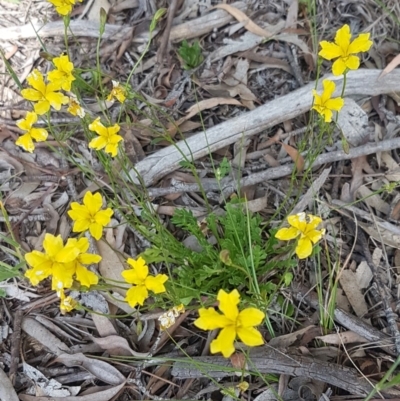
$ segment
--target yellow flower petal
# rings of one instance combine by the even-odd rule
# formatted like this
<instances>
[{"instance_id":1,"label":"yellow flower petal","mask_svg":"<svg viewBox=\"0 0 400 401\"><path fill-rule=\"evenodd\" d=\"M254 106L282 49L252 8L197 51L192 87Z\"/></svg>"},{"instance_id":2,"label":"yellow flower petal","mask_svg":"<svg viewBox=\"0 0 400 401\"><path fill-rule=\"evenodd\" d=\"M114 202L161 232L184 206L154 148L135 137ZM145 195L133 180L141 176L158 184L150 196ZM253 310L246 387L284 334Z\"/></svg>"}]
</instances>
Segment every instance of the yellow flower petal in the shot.
<instances>
[{"instance_id":1,"label":"yellow flower petal","mask_svg":"<svg viewBox=\"0 0 400 401\"><path fill-rule=\"evenodd\" d=\"M41 93L35 89L28 88L26 89L21 90L21 94L24 99L31 101L39 101L43 97Z\"/></svg>"},{"instance_id":2,"label":"yellow flower petal","mask_svg":"<svg viewBox=\"0 0 400 401\"><path fill-rule=\"evenodd\" d=\"M108 143L105 148L105 152L111 155L111 157L115 157L118 153L118 144Z\"/></svg>"},{"instance_id":3,"label":"yellow flower petal","mask_svg":"<svg viewBox=\"0 0 400 401\"><path fill-rule=\"evenodd\" d=\"M126 297L125 299L132 308L133 308L138 304L142 306L144 302L148 297L148 292L145 286L141 285L142 286L135 286L131 288L127 291Z\"/></svg>"},{"instance_id":4,"label":"yellow flower petal","mask_svg":"<svg viewBox=\"0 0 400 401\"><path fill-rule=\"evenodd\" d=\"M127 283L129 283L137 285L144 285L144 282L148 274L148 269L147 265L143 264L145 265L134 267L132 269L126 270L121 273L124 279ZM129 258L127 261L129 263L134 260Z\"/></svg>"},{"instance_id":5,"label":"yellow flower petal","mask_svg":"<svg viewBox=\"0 0 400 401\"><path fill-rule=\"evenodd\" d=\"M288 216L287 221L288 219L288 222L291 226L296 228L302 232L304 232L305 229L307 224L306 219L306 215L304 212Z\"/></svg>"},{"instance_id":6,"label":"yellow flower petal","mask_svg":"<svg viewBox=\"0 0 400 401\"><path fill-rule=\"evenodd\" d=\"M342 75L345 71L346 69L346 65L342 58L339 58L333 63L332 68L332 73L336 76Z\"/></svg>"},{"instance_id":7,"label":"yellow flower petal","mask_svg":"<svg viewBox=\"0 0 400 401\"><path fill-rule=\"evenodd\" d=\"M237 334L239 338L245 345L250 346L256 346L263 345L264 341L260 332L256 329L252 327L238 327L237 330Z\"/></svg>"},{"instance_id":8,"label":"yellow flower petal","mask_svg":"<svg viewBox=\"0 0 400 401\"><path fill-rule=\"evenodd\" d=\"M326 102L331 98L333 93L334 93L336 86L334 82L326 79L322 81L323 88L323 92L321 98L321 100L322 104L326 106Z\"/></svg>"},{"instance_id":9,"label":"yellow flower petal","mask_svg":"<svg viewBox=\"0 0 400 401\"><path fill-rule=\"evenodd\" d=\"M103 202L101 194L97 192L98 193L92 194L92 193L88 191L85 195L83 199L83 203L86 207L88 210L91 217L94 217L99 210L101 209Z\"/></svg>"},{"instance_id":10,"label":"yellow flower petal","mask_svg":"<svg viewBox=\"0 0 400 401\"><path fill-rule=\"evenodd\" d=\"M80 282L81 285L89 288L91 285L95 285L97 284L99 279L97 275L94 273L90 271L82 265L78 263L76 267L76 280Z\"/></svg>"},{"instance_id":11,"label":"yellow flower petal","mask_svg":"<svg viewBox=\"0 0 400 401\"><path fill-rule=\"evenodd\" d=\"M97 118L97 119L92 122L89 126L89 130L96 132L99 135L104 136L108 136L108 134L107 130L100 121L100 117Z\"/></svg>"},{"instance_id":12,"label":"yellow flower petal","mask_svg":"<svg viewBox=\"0 0 400 401\"><path fill-rule=\"evenodd\" d=\"M131 258L127 258L127 262L132 268L136 273L139 280L144 281L145 279L148 275L148 267L145 261L142 257L138 257L136 260Z\"/></svg>"},{"instance_id":13,"label":"yellow flower petal","mask_svg":"<svg viewBox=\"0 0 400 401\"><path fill-rule=\"evenodd\" d=\"M328 60L329 60L342 56L342 51L340 47L333 43L325 41L321 41L320 44L322 49L318 54L322 57Z\"/></svg>"},{"instance_id":14,"label":"yellow flower petal","mask_svg":"<svg viewBox=\"0 0 400 401\"><path fill-rule=\"evenodd\" d=\"M102 210L97 212L94 218L95 218L96 223L97 223L103 226L107 226L110 223L113 213L112 209L108 208L104 210Z\"/></svg>"},{"instance_id":15,"label":"yellow flower petal","mask_svg":"<svg viewBox=\"0 0 400 401\"><path fill-rule=\"evenodd\" d=\"M333 115L332 111L326 108L323 108L320 113L321 114L324 116L324 120L326 123L330 123L332 121L332 117Z\"/></svg>"},{"instance_id":16,"label":"yellow flower petal","mask_svg":"<svg viewBox=\"0 0 400 401\"><path fill-rule=\"evenodd\" d=\"M307 236L314 244L318 242L322 237L325 233L325 229L321 229L323 230L313 230L307 233Z\"/></svg>"},{"instance_id":17,"label":"yellow flower petal","mask_svg":"<svg viewBox=\"0 0 400 401\"><path fill-rule=\"evenodd\" d=\"M50 276L52 271L51 268L51 262L48 262L32 269L28 269L25 273L25 277L27 277L30 281L33 286L37 285L43 280Z\"/></svg>"},{"instance_id":18,"label":"yellow flower petal","mask_svg":"<svg viewBox=\"0 0 400 401\"><path fill-rule=\"evenodd\" d=\"M96 264L100 262L102 259L102 257L100 255L88 253L83 253L78 256L78 260L80 264L87 265Z\"/></svg>"},{"instance_id":19,"label":"yellow flower petal","mask_svg":"<svg viewBox=\"0 0 400 401\"><path fill-rule=\"evenodd\" d=\"M242 311L239 314L237 321L237 325L240 327L250 327L260 325L263 320L265 316L265 314L261 311L255 308L247 308Z\"/></svg>"},{"instance_id":20,"label":"yellow flower petal","mask_svg":"<svg viewBox=\"0 0 400 401\"><path fill-rule=\"evenodd\" d=\"M280 240L288 241L293 239L297 237L300 233L300 232L297 228L293 227L289 227L291 228L281 228L275 235L276 238Z\"/></svg>"},{"instance_id":21,"label":"yellow flower petal","mask_svg":"<svg viewBox=\"0 0 400 401\"><path fill-rule=\"evenodd\" d=\"M211 341L210 348L211 353L216 353L221 352L225 358L229 358L233 354L235 350L234 343L236 336L236 332L234 326L230 326L223 328L215 340Z\"/></svg>"},{"instance_id":22,"label":"yellow flower petal","mask_svg":"<svg viewBox=\"0 0 400 401\"><path fill-rule=\"evenodd\" d=\"M295 250L296 253L299 259L304 259L311 255L313 246L312 247L312 243L310 239L306 237L304 237L299 239L297 246Z\"/></svg>"},{"instance_id":23,"label":"yellow flower petal","mask_svg":"<svg viewBox=\"0 0 400 401\"><path fill-rule=\"evenodd\" d=\"M313 230L317 228L319 224L323 223L322 222L322 220L320 217L309 214L308 215L309 222L307 226L307 231Z\"/></svg>"},{"instance_id":24,"label":"yellow flower petal","mask_svg":"<svg viewBox=\"0 0 400 401\"><path fill-rule=\"evenodd\" d=\"M71 288L73 283L73 276L75 272L74 266L70 262L69 264L65 263L54 263L52 269L52 290L58 291L64 288Z\"/></svg>"},{"instance_id":25,"label":"yellow flower petal","mask_svg":"<svg viewBox=\"0 0 400 401\"><path fill-rule=\"evenodd\" d=\"M46 252L46 254L52 257L56 256L63 248L63 241L61 235L56 236L50 235L52 234L46 233L43 242L43 247Z\"/></svg>"},{"instance_id":26,"label":"yellow flower petal","mask_svg":"<svg viewBox=\"0 0 400 401\"><path fill-rule=\"evenodd\" d=\"M344 99L339 97L338 98L330 99L326 102L325 107L331 110L336 111L340 111L341 109L344 105Z\"/></svg>"},{"instance_id":27,"label":"yellow flower petal","mask_svg":"<svg viewBox=\"0 0 400 401\"><path fill-rule=\"evenodd\" d=\"M73 232L83 232L88 230L90 226L90 220L86 220L82 219L83 220L76 220L74 223L73 228ZM67 213L70 215L70 216L72 219L71 214L72 211L71 211Z\"/></svg>"},{"instance_id":28,"label":"yellow flower petal","mask_svg":"<svg viewBox=\"0 0 400 401\"><path fill-rule=\"evenodd\" d=\"M46 140L48 136L48 133L46 129L42 128L33 128L30 130L30 134L33 139L34 139L38 142L42 142Z\"/></svg>"},{"instance_id":29,"label":"yellow flower petal","mask_svg":"<svg viewBox=\"0 0 400 401\"><path fill-rule=\"evenodd\" d=\"M103 232L103 227L99 224L95 222L94 223L90 223L89 227L89 231L93 238L94 238L98 241L101 237Z\"/></svg>"},{"instance_id":30,"label":"yellow flower petal","mask_svg":"<svg viewBox=\"0 0 400 401\"><path fill-rule=\"evenodd\" d=\"M224 316L220 314L213 308L200 308L198 312L200 317L194 321L194 325L199 328L203 330L213 330L225 327L233 323L230 320Z\"/></svg>"},{"instance_id":31,"label":"yellow flower petal","mask_svg":"<svg viewBox=\"0 0 400 401\"><path fill-rule=\"evenodd\" d=\"M50 103L46 100L40 100L34 105L34 109L37 114L40 115L46 114L50 109Z\"/></svg>"},{"instance_id":32,"label":"yellow flower petal","mask_svg":"<svg viewBox=\"0 0 400 401\"><path fill-rule=\"evenodd\" d=\"M59 92L50 92L46 94L46 99L55 110L60 110L62 105L63 105L68 103L68 97Z\"/></svg>"},{"instance_id":33,"label":"yellow flower petal","mask_svg":"<svg viewBox=\"0 0 400 401\"><path fill-rule=\"evenodd\" d=\"M107 141L103 136L99 136L99 137L92 139L89 144L89 147L94 149L96 150L100 150L104 148L107 145Z\"/></svg>"},{"instance_id":34,"label":"yellow flower petal","mask_svg":"<svg viewBox=\"0 0 400 401\"><path fill-rule=\"evenodd\" d=\"M28 133L26 133L18 138L15 143L16 145L21 147L26 151L27 151L31 153L34 151L35 147L30 134Z\"/></svg>"},{"instance_id":35,"label":"yellow flower petal","mask_svg":"<svg viewBox=\"0 0 400 401\"><path fill-rule=\"evenodd\" d=\"M359 57L352 55L345 60L344 59L345 64L348 69L354 70L358 69L360 64L360 60Z\"/></svg>"},{"instance_id":36,"label":"yellow flower petal","mask_svg":"<svg viewBox=\"0 0 400 401\"><path fill-rule=\"evenodd\" d=\"M168 279L168 276L164 274L159 274L154 277L155 276L147 276L144 283L147 289L155 293L156 294L162 293L166 291L164 284Z\"/></svg>"},{"instance_id":37,"label":"yellow flower petal","mask_svg":"<svg viewBox=\"0 0 400 401\"><path fill-rule=\"evenodd\" d=\"M335 42L342 50L342 56L347 56L351 38L351 34L349 25L345 24L337 32L335 36Z\"/></svg>"},{"instance_id":38,"label":"yellow flower petal","mask_svg":"<svg viewBox=\"0 0 400 401\"><path fill-rule=\"evenodd\" d=\"M228 294L223 290L221 289L218 294L217 299L219 302L219 309L226 317L234 322L237 318L239 313L237 305L239 304L240 298L240 294L236 289L232 291Z\"/></svg>"},{"instance_id":39,"label":"yellow flower petal","mask_svg":"<svg viewBox=\"0 0 400 401\"><path fill-rule=\"evenodd\" d=\"M373 43L370 39L369 41L370 35L369 33L362 33L364 34L360 34L357 38L352 41L349 47L349 54L355 54L361 52L366 52L370 49L373 44Z\"/></svg>"}]
</instances>

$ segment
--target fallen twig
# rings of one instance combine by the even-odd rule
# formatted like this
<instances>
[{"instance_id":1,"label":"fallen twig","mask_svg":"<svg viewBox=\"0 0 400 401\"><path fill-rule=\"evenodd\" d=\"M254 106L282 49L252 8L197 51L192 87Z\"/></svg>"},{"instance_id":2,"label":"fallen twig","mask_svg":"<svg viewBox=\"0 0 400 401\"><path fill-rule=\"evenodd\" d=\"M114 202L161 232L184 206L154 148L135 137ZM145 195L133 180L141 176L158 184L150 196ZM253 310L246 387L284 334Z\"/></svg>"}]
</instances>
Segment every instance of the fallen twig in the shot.
<instances>
[{"instance_id":1,"label":"fallen twig","mask_svg":"<svg viewBox=\"0 0 400 401\"><path fill-rule=\"evenodd\" d=\"M274 374L285 374L297 377L304 376L310 379L318 380L343 389L354 395L361 395L366 396L373 390L373 386L365 379L359 376L355 369L340 365L323 361L309 357L303 356L295 349L288 349L280 350L268 346L261 348L257 348L255 355L250 353L250 357L249 370L263 374L269 373ZM177 379L210 377L215 378L220 378L228 376L234 376L235 374L231 361L220 356L195 357L187 360L182 360L173 364L172 374ZM400 397L400 391L393 389L386 390L381 393L388 397Z\"/></svg>"}]
</instances>

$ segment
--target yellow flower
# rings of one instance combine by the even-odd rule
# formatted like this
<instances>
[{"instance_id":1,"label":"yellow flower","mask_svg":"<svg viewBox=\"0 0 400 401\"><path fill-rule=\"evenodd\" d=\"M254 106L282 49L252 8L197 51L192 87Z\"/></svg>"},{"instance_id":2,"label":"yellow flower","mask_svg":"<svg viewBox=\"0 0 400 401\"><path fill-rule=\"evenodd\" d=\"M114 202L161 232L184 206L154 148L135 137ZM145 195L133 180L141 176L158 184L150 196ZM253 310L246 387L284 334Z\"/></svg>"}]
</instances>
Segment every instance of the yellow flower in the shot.
<instances>
[{"instance_id":1,"label":"yellow flower","mask_svg":"<svg viewBox=\"0 0 400 401\"><path fill-rule=\"evenodd\" d=\"M72 9L76 2L76 0L48 0L49 2L55 6L56 10L60 15L65 16L71 13ZM82 0L77 1L82 2Z\"/></svg>"},{"instance_id":2,"label":"yellow flower","mask_svg":"<svg viewBox=\"0 0 400 401\"><path fill-rule=\"evenodd\" d=\"M69 106L67 110L69 113L75 116L77 116L81 118L84 118L85 114L85 111L80 104L80 103L77 98L74 94L71 94L69 98Z\"/></svg>"},{"instance_id":3,"label":"yellow flower","mask_svg":"<svg viewBox=\"0 0 400 401\"><path fill-rule=\"evenodd\" d=\"M68 55L61 55L60 57L56 57L52 60L56 68L55 70L49 72L47 76L48 80L53 83L59 85L59 87L66 91L70 91L72 83L76 78L74 77L72 73L74 69L74 65L69 59Z\"/></svg>"},{"instance_id":4,"label":"yellow flower","mask_svg":"<svg viewBox=\"0 0 400 401\"><path fill-rule=\"evenodd\" d=\"M92 139L90 143L89 142L89 147L98 150L105 148L106 153L110 153L113 158L117 155L118 149L118 143L124 139L121 136L116 134L120 131L120 125L116 124L110 127L104 127L99 118L98 118L90 124L89 127L90 130L96 132L99 136L99 137Z\"/></svg>"},{"instance_id":5,"label":"yellow flower","mask_svg":"<svg viewBox=\"0 0 400 401\"><path fill-rule=\"evenodd\" d=\"M178 306L176 306L161 315L158 319L160 323L160 326L161 330L165 330L169 328L174 324L175 324L176 318L177 317L181 314L185 312L184 306L185 305L181 304Z\"/></svg>"},{"instance_id":6,"label":"yellow flower","mask_svg":"<svg viewBox=\"0 0 400 401\"><path fill-rule=\"evenodd\" d=\"M122 87L120 83L116 81L112 80L113 88L107 98L107 101L112 101L113 99L117 99L120 103L124 103L124 102L126 99L126 91L124 87Z\"/></svg>"},{"instance_id":7,"label":"yellow flower","mask_svg":"<svg viewBox=\"0 0 400 401\"><path fill-rule=\"evenodd\" d=\"M22 96L27 100L35 102L34 108L36 113L40 115L44 114L49 111L51 106L56 110L60 110L62 105L68 103L68 97L59 92L60 88L58 84L53 83L45 84L43 76L36 68L28 77L27 80L29 84L32 88L24 89L21 92Z\"/></svg>"},{"instance_id":8,"label":"yellow flower","mask_svg":"<svg viewBox=\"0 0 400 401\"><path fill-rule=\"evenodd\" d=\"M320 42L322 49L319 53L320 56L328 60L337 59L332 66L332 71L334 75L341 75L348 69L357 70L360 64L360 58L354 54L368 51L371 47L373 43L369 38L371 34L367 33L361 34L351 42L351 36L350 27L346 24L336 32L335 43L324 41Z\"/></svg>"},{"instance_id":9,"label":"yellow flower","mask_svg":"<svg viewBox=\"0 0 400 401\"><path fill-rule=\"evenodd\" d=\"M60 271L64 271L65 269L67 276L70 269L69 264L79 255L80 251L77 247L68 245L69 246L64 246L63 241L60 235L56 237L50 234L46 234L43 243L44 253L35 250L26 254L25 259L32 268L26 271L25 275L30 281L32 285L36 286L41 281L53 274L53 270ZM72 281L70 283L72 286Z\"/></svg>"},{"instance_id":10,"label":"yellow flower","mask_svg":"<svg viewBox=\"0 0 400 401\"><path fill-rule=\"evenodd\" d=\"M224 314L220 314L213 308L203 308L199 309L199 317L194 323L199 329L208 330L222 329L217 338L211 342L210 347L211 354L221 352L226 359L231 356L235 351L234 342L237 336L245 344L249 346L255 346L262 345L264 342L260 332L253 327L260 324L266 315L263 312L255 308L247 308L240 312L237 306L240 300L240 293L235 289L229 294L221 289L218 294L217 299L219 302L219 310Z\"/></svg>"},{"instance_id":11,"label":"yellow flower","mask_svg":"<svg viewBox=\"0 0 400 401\"><path fill-rule=\"evenodd\" d=\"M17 121L17 125L21 130L26 131L24 134L17 139L16 144L21 147L28 152L32 153L35 147L33 141L33 139L39 142L45 141L48 137L48 133L46 129L42 128L32 128L32 125L36 123L38 118L36 112L27 112L25 119L20 119L22 120Z\"/></svg>"},{"instance_id":12,"label":"yellow flower","mask_svg":"<svg viewBox=\"0 0 400 401\"><path fill-rule=\"evenodd\" d=\"M76 202L71 202L71 210L68 211L68 214L72 220L74 220L73 232L83 232L89 230L90 234L97 240L101 239L103 228L110 222L113 211L109 208L101 210L103 202L100 193L92 194L91 192L87 192L83 199L83 205Z\"/></svg>"},{"instance_id":13,"label":"yellow flower","mask_svg":"<svg viewBox=\"0 0 400 401\"><path fill-rule=\"evenodd\" d=\"M70 296L66 297L63 289L57 292L57 294L60 299L60 310L62 314L64 314L73 310L77 306L78 302Z\"/></svg>"},{"instance_id":14,"label":"yellow flower","mask_svg":"<svg viewBox=\"0 0 400 401\"><path fill-rule=\"evenodd\" d=\"M320 114L324 117L325 122L332 122L332 111L340 111L344 104L343 98L339 97L335 98L331 98L332 95L336 87L334 82L325 79L322 84L323 86L323 91L321 96L317 94L316 90L312 91L314 98L314 103L312 109L316 110Z\"/></svg>"},{"instance_id":15,"label":"yellow flower","mask_svg":"<svg viewBox=\"0 0 400 401\"><path fill-rule=\"evenodd\" d=\"M159 274L155 276L149 275L148 268L143 258L140 257L136 260L128 258L127 262L132 268L121 273L126 282L135 285L128 290L125 299L133 309L138 304L142 306L145 300L149 297L148 291L152 291L156 294L162 293L166 291L164 284L169 278L164 274Z\"/></svg>"},{"instance_id":16,"label":"yellow flower","mask_svg":"<svg viewBox=\"0 0 400 401\"><path fill-rule=\"evenodd\" d=\"M99 279L97 275L87 269L84 265L88 265L95 264L99 263L102 259L101 255L86 253L90 246L88 238L83 237L78 240L76 239L68 239L66 246L74 246L78 248L80 252L77 257L72 263L74 268L74 272L76 280L80 282L80 284L88 288L92 285L96 285Z\"/></svg>"},{"instance_id":17,"label":"yellow flower","mask_svg":"<svg viewBox=\"0 0 400 401\"><path fill-rule=\"evenodd\" d=\"M325 229L317 230L317 226L323 221L320 217L314 216L309 214L307 215L303 212L288 217L288 221L291 227L280 229L274 236L280 240L288 241L296 238L300 236L295 251L299 259L304 259L311 255L313 247L322 237L325 233ZM309 222L306 221L308 217Z\"/></svg>"}]
</instances>

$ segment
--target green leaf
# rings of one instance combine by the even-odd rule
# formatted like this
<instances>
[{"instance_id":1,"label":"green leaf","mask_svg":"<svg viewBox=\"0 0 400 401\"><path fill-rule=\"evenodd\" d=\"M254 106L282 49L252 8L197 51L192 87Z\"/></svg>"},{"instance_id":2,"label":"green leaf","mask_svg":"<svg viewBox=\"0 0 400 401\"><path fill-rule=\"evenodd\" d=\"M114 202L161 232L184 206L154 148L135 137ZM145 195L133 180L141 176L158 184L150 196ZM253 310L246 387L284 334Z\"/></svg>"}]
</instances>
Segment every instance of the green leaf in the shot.
<instances>
[{"instance_id":1,"label":"green leaf","mask_svg":"<svg viewBox=\"0 0 400 401\"><path fill-rule=\"evenodd\" d=\"M178 54L182 59L184 63L184 69L188 70L193 69L199 66L202 62L204 58L201 52L201 48L198 41L196 41L191 45L185 40L184 40L178 50Z\"/></svg>"}]
</instances>

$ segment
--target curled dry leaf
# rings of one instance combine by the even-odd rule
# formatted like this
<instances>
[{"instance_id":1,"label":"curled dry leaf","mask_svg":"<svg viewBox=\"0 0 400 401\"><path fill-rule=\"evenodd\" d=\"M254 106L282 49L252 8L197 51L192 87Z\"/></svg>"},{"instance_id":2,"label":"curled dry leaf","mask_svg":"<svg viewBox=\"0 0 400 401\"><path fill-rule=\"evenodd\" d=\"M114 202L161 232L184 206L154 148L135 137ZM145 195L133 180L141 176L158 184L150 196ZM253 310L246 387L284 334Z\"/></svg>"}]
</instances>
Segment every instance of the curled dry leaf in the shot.
<instances>
[{"instance_id":1,"label":"curled dry leaf","mask_svg":"<svg viewBox=\"0 0 400 401\"><path fill-rule=\"evenodd\" d=\"M387 65L381 73L378 78L378 80L382 78L386 75L392 71L399 65L400 65L400 54L399 54Z\"/></svg>"},{"instance_id":2,"label":"curled dry leaf","mask_svg":"<svg viewBox=\"0 0 400 401\"><path fill-rule=\"evenodd\" d=\"M132 350L128 343L126 339L117 335L109 335L111 336L100 338L93 338L93 341L100 346L103 350L112 350L119 349L120 351L120 355L131 355L139 357L147 357L149 353L142 353ZM122 353L121 351L126 351Z\"/></svg>"},{"instance_id":3,"label":"curled dry leaf","mask_svg":"<svg viewBox=\"0 0 400 401\"><path fill-rule=\"evenodd\" d=\"M282 142L281 143L282 146L294 162L298 173L302 172L304 168L305 162L303 157L298 150L291 146Z\"/></svg>"},{"instance_id":4,"label":"curled dry leaf","mask_svg":"<svg viewBox=\"0 0 400 401\"><path fill-rule=\"evenodd\" d=\"M104 361L93 359L86 357L83 353L78 353L73 355L69 354L62 354L57 357L54 362L62 363L68 367L77 366L81 367L85 369L96 377L100 380L106 383L117 386L125 382L125 377L114 367L108 363Z\"/></svg>"},{"instance_id":5,"label":"curled dry leaf","mask_svg":"<svg viewBox=\"0 0 400 401\"><path fill-rule=\"evenodd\" d=\"M187 111L187 115L183 117L173 124L170 125L169 130L171 136L175 135L177 131L177 127L178 127L186 121L205 110L210 109L219 105L225 104L229 105L233 105L242 106L242 105L238 100L234 99L227 98L221 97L216 97L201 101L197 103L190 107Z\"/></svg>"},{"instance_id":6,"label":"curled dry leaf","mask_svg":"<svg viewBox=\"0 0 400 401\"><path fill-rule=\"evenodd\" d=\"M315 337L318 339L324 341L325 343L338 345L342 344L355 343L364 343L368 342L368 340L356 333L352 331L346 331L346 332L330 334L328 335Z\"/></svg>"},{"instance_id":7,"label":"curled dry leaf","mask_svg":"<svg viewBox=\"0 0 400 401\"><path fill-rule=\"evenodd\" d=\"M22 401L108 401L112 399L124 388L125 382L124 382L119 385L111 387L106 390L93 393L82 396L60 397L37 397L29 395L24 394L20 394L19 397ZM10 401L14 401L12 398Z\"/></svg>"},{"instance_id":8,"label":"curled dry leaf","mask_svg":"<svg viewBox=\"0 0 400 401\"><path fill-rule=\"evenodd\" d=\"M230 5L226 4L220 4L214 7L215 8L222 9L226 11L230 14L236 19L243 24L244 28L256 35L263 37L271 37L272 33L262 28L251 20L244 12Z\"/></svg>"}]
</instances>

